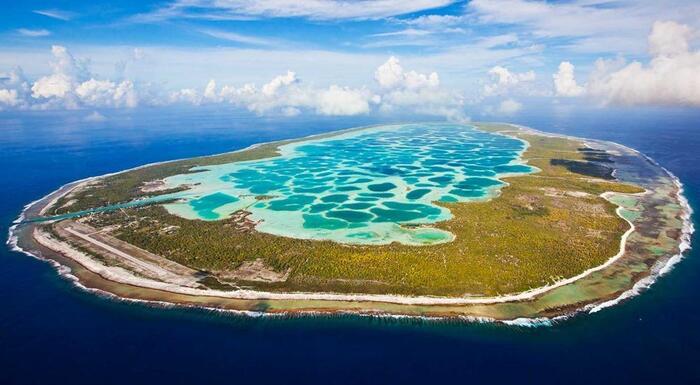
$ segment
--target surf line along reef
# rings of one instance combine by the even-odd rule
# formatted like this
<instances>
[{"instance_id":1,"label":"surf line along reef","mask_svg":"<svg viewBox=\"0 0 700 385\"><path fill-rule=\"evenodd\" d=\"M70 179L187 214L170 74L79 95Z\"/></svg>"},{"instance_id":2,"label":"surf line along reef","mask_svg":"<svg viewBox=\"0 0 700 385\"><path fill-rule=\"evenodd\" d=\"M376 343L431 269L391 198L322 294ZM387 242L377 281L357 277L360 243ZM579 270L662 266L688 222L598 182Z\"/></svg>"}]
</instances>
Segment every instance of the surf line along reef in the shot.
<instances>
[{"instance_id":1,"label":"surf line along reef","mask_svg":"<svg viewBox=\"0 0 700 385\"><path fill-rule=\"evenodd\" d=\"M679 260L691 237L690 212L679 181L662 167L636 151L614 143L553 135L522 127L504 124L417 123L356 128L300 139L268 143L225 154L160 163L71 183L28 206L11 230L10 241L18 250L53 262L83 286L128 299L266 313L341 312L503 320L550 319L609 306L647 286Z\"/></svg>"}]
</instances>

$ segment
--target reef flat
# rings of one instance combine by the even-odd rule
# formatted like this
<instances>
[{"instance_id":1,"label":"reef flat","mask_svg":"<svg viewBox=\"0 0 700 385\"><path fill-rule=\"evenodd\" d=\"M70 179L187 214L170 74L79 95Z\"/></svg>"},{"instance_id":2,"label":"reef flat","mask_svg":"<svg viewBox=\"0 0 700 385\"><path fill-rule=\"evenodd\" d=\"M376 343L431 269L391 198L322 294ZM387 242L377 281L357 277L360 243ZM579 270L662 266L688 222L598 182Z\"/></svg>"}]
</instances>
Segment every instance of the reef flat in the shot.
<instances>
[{"instance_id":1,"label":"reef flat","mask_svg":"<svg viewBox=\"0 0 700 385\"><path fill-rule=\"evenodd\" d=\"M447 317L453 316L511 320L521 318L558 317L581 309L596 310L652 281L687 247L689 211L677 182L667 171L637 152L613 143L555 136L520 127L500 124L411 124L354 129L301 140L265 144L239 152L158 164L70 184L27 208L23 220L13 230L20 248L68 267L81 284L126 298L249 311L282 312L358 312Z\"/></svg>"}]
</instances>

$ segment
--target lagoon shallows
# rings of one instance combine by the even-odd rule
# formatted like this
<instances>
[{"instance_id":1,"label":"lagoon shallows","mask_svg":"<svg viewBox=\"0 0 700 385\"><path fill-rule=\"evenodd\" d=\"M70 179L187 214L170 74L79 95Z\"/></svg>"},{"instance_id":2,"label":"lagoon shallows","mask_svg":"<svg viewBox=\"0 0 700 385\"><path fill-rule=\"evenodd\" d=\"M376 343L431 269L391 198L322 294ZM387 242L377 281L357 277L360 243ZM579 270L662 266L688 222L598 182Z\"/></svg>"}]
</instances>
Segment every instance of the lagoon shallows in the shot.
<instances>
[{"instance_id":1,"label":"lagoon shallows","mask_svg":"<svg viewBox=\"0 0 700 385\"><path fill-rule=\"evenodd\" d=\"M523 174L535 170L519 161L527 143L517 139L481 131L467 125L443 123L381 126L345 133L328 138L304 140L280 147L281 157L195 168L189 173L170 177L165 180L167 187L191 186L178 202L164 205L169 212L189 219L222 220L239 210L249 210L258 231L295 238L325 240L357 244L384 244L395 242L418 245L439 243L452 240L454 235L429 225L452 218L449 209L439 206L435 202L463 202L493 197L504 184L499 178L506 174Z\"/></svg>"}]
</instances>

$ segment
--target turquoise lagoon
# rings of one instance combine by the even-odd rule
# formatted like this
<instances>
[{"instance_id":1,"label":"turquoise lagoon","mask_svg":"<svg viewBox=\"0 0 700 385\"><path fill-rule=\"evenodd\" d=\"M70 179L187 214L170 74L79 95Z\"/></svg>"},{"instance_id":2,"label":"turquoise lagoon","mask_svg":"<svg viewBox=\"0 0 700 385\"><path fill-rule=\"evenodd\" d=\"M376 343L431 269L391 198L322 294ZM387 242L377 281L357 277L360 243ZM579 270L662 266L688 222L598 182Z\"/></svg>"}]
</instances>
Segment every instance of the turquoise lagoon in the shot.
<instances>
[{"instance_id":1,"label":"turquoise lagoon","mask_svg":"<svg viewBox=\"0 0 700 385\"><path fill-rule=\"evenodd\" d=\"M190 186L177 202L164 205L170 213L186 218L211 221L225 219L238 210L248 210L259 231L281 236L359 244L387 244L395 241L412 245L423 245L451 241L454 235L429 225L452 218L449 209L439 206L434 202L461 202L487 199L496 195L504 183L498 177L534 172L535 168L522 163L520 156L527 146L526 142L502 135L484 132L467 125L442 123L438 124L411 124L383 126L351 131L328 138L304 140L280 147L281 156L267 159L193 168L193 172L166 178L167 187Z\"/></svg>"}]
</instances>

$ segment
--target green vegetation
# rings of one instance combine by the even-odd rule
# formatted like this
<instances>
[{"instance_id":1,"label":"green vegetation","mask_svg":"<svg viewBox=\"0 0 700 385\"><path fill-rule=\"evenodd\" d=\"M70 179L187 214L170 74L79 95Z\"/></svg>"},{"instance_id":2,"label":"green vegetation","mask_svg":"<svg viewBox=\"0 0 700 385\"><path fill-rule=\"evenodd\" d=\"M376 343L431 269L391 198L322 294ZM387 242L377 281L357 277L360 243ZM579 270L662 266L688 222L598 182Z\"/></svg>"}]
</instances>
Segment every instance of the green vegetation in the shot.
<instances>
[{"instance_id":1,"label":"green vegetation","mask_svg":"<svg viewBox=\"0 0 700 385\"><path fill-rule=\"evenodd\" d=\"M285 142L265 144L249 150L224 154L208 157L195 158L170 162L141 168L107 177L94 184L63 197L54 205L55 209L51 214L61 214L89 209L132 200L143 197L174 192L173 190L165 190L149 194L143 193L140 189L144 182L160 179L170 176L190 172L189 170L194 167L229 163L233 162L260 159L279 155L276 148ZM72 204L66 205L70 200L76 200Z\"/></svg>"},{"instance_id":2,"label":"green vegetation","mask_svg":"<svg viewBox=\"0 0 700 385\"><path fill-rule=\"evenodd\" d=\"M293 139L267 143L245 150L210 156L199 157L168 162L148 166L106 177L77 191L60 198L49 213L53 215L80 211L129 201L150 196L160 195L178 191L178 189L164 190L152 193L144 193L140 188L144 182L162 179L170 176L187 173L194 167L215 165L274 157L279 155L278 147L299 140ZM322 138L337 135L337 132L318 135L314 138ZM347 132L365 129L365 126L342 131Z\"/></svg>"},{"instance_id":3,"label":"green vegetation","mask_svg":"<svg viewBox=\"0 0 700 385\"><path fill-rule=\"evenodd\" d=\"M551 160L556 159L585 162L587 155L578 141L511 132L531 143L523 158L542 171L533 175L505 178L510 185L503 189L500 197L487 202L459 203L443 203L455 217L436 226L457 235L453 242L426 247L393 244L384 246L349 246L327 241L300 240L260 233L240 223L240 218L209 222L188 220L169 214L159 205L90 215L87 219L92 226L119 225L112 235L134 245L196 269L219 273L234 270L244 262L260 259L277 271L291 270L288 281L279 283L242 283L249 286L273 290L292 290L445 295L479 294L492 295L517 292L575 275L606 260L618 252L620 236L628 229L629 224L615 214L615 206L598 195L604 192L638 193L640 188L577 173ZM278 143L261 146L249 151L175 162L146 168L107 178L103 187L86 189L71 198L79 200L70 209L94 207L135 198L143 182L183 172L193 166L263 158L276 155ZM493 131L513 130L509 126L481 125L482 129Z\"/></svg>"}]
</instances>

